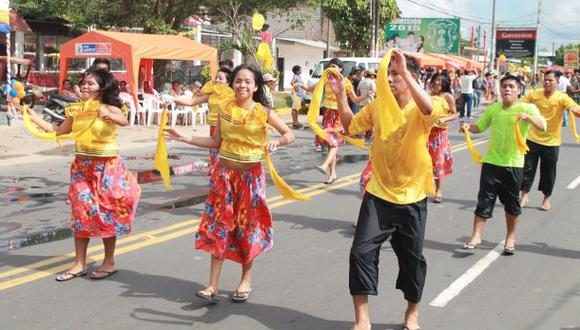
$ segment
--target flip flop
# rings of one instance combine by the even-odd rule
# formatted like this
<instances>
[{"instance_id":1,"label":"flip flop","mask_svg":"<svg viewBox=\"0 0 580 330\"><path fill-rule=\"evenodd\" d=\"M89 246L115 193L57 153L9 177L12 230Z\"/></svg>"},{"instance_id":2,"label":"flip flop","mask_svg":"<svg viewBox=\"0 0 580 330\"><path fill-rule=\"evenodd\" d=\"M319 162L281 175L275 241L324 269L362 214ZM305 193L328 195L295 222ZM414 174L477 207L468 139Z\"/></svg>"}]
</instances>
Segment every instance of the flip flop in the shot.
<instances>
[{"instance_id":1,"label":"flip flop","mask_svg":"<svg viewBox=\"0 0 580 330\"><path fill-rule=\"evenodd\" d=\"M202 290L196 292L196 296L199 298L209 301L210 303L215 304L219 302L219 298L217 294L214 292L209 292Z\"/></svg>"},{"instance_id":2,"label":"flip flop","mask_svg":"<svg viewBox=\"0 0 580 330\"><path fill-rule=\"evenodd\" d=\"M67 281L71 280L75 278L81 277L87 274L87 269L85 269L77 273L70 273L70 270L68 270L57 275L55 279L55 280L60 282Z\"/></svg>"},{"instance_id":3,"label":"flip flop","mask_svg":"<svg viewBox=\"0 0 580 330\"><path fill-rule=\"evenodd\" d=\"M242 303L246 302L249 298L252 292L252 291L251 287L248 291L237 291L239 290L234 291L234 292L231 297L232 301L236 303Z\"/></svg>"},{"instance_id":4,"label":"flip flop","mask_svg":"<svg viewBox=\"0 0 580 330\"><path fill-rule=\"evenodd\" d=\"M513 247L504 246L503 256L513 256L515 253L515 247L511 246Z\"/></svg>"},{"instance_id":5,"label":"flip flop","mask_svg":"<svg viewBox=\"0 0 580 330\"><path fill-rule=\"evenodd\" d=\"M463 245L463 249L468 250L473 250L478 248L481 244L481 242L476 244L471 244L467 243Z\"/></svg>"},{"instance_id":6,"label":"flip flop","mask_svg":"<svg viewBox=\"0 0 580 330\"><path fill-rule=\"evenodd\" d=\"M412 329L407 326L403 325L402 330L421 330L421 329L420 327L416 328L414 328Z\"/></svg>"},{"instance_id":7,"label":"flip flop","mask_svg":"<svg viewBox=\"0 0 580 330\"><path fill-rule=\"evenodd\" d=\"M95 280L99 280L107 278L111 276L117 272L116 268L115 270L110 271L96 270L91 273L90 278ZM105 274L100 276L99 276L95 274L98 273Z\"/></svg>"},{"instance_id":8,"label":"flip flop","mask_svg":"<svg viewBox=\"0 0 580 330\"><path fill-rule=\"evenodd\" d=\"M443 197L441 196L436 196L433 198L433 202L438 204L443 202Z\"/></svg>"},{"instance_id":9,"label":"flip flop","mask_svg":"<svg viewBox=\"0 0 580 330\"><path fill-rule=\"evenodd\" d=\"M325 180L325 184L330 184L334 183L337 179L336 177L332 177L334 178L329 178L326 182Z\"/></svg>"}]
</instances>

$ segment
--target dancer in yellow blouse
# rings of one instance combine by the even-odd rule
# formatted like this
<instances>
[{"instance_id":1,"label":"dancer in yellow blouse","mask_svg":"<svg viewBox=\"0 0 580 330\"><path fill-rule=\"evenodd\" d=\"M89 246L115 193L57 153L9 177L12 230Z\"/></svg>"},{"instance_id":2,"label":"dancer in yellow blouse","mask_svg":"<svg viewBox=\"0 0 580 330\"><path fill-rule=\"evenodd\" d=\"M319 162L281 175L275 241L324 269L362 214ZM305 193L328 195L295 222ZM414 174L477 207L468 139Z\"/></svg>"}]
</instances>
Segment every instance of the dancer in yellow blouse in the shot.
<instances>
[{"instance_id":1,"label":"dancer in yellow blouse","mask_svg":"<svg viewBox=\"0 0 580 330\"><path fill-rule=\"evenodd\" d=\"M232 87L235 93L235 99L227 100L220 107L215 133L210 137L185 136L172 128L165 129L168 137L200 147L219 148L219 159L210 169L209 193L196 238L196 248L204 250L211 254L210 282L206 288L198 292L197 296L214 303L218 300L219 280L224 258L242 264L242 276L239 284L231 298L235 302L245 302L252 292L251 283L251 271L254 258L263 252L269 251L272 247L272 218L266 203L266 178L260 161L265 160L275 184L285 197L304 200L305 197L290 190L275 172L268 153L280 146L291 144L295 139L294 134L276 113L265 107L263 90L264 82L260 71L250 66L240 65L234 69ZM281 138L268 142L267 124L271 126L281 134Z\"/></svg>"},{"instance_id":2,"label":"dancer in yellow blouse","mask_svg":"<svg viewBox=\"0 0 580 330\"><path fill-rule=\"evenodd\" d=\"M102 265L90 274L92 279L103 279L117 272L114 257L116 237L130 232L140 195L140 189L135 178L128 170L125 164L118 155L119 148L116 142L116 127L128 125L127 114L121 110L122 104L119 98L119 87L113 75L103 69L87 71L80 85L81 102L69 104L65 110L67 119L56 128L38 116L34 111L30 110L25 116L30 116L30 120L47 132L54 132L57 139L67 137L75 139L75 157L70 170L70 184L68 193L72 211L71 225L75 239L75 261L72 268L56 276L56 281L65 281L87 274L86 255L90 238L103 238L105 255Z\"/></svg>"},{"instance_id":3,"label":"dancer in yellow blouse","mask_svg":"<svg viewBox=\"0 0 580 330\"><path fill-rule=\"evenodd\" d=\"M558 79L560 75L559 71L551 70L544 73L543 89L532 91L520 98L521 102L535 104L547 122L547 129L542 131L532 127L527 138L527 144L530 151L525 155L524 174L521 189L520 203L522 207L528 203L529 199L528 195L533 183L538 163L540 164L540 176L538 189L543 192L544 198L540 209L548 211L551 206L551 197L555 182L559 148L562 142L562 122L568 108L575 117L580 117L580 107L565 93L557 91ZM574 117L570 119L570 126L576 139L578 139L575 127Z\"/></svg>"}]
</instances>

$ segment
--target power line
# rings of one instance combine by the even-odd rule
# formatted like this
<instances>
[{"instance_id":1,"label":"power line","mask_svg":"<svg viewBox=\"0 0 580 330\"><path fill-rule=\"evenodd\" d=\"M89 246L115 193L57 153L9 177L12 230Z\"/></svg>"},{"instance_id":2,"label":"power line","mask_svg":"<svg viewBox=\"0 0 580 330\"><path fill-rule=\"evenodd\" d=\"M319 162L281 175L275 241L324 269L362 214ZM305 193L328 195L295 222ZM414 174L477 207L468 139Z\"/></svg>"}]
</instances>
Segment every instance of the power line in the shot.
<instances>
[{"instance_id":1,"label":"power line","mask_svg":"<svg viewBox=\"0 0 580 330\"><path fill-rule=\"evenodd\" d=\"M563 39L576 41L580 40L580 38L571 37L569 36L565 36L559 32L555 31L556 30L552 28L544 23L540 23L542 27L546 28L546 29L554 35L559 37Z\"/></svg>"},{"instance_id":2,"label":"power line","mask_svg":"<svg viewBox=\"0 0 580 330\"><path fill-rule=\"evenodd\" d=\"M431 10L444 14L449 15L466 20L482 24L490 24L490 21L483 18L476 17L471 15L459 14L446 8L443 8L435 5L429 4L424 3L417 0L406 0L406 1Z\"/></svg>"}]
</instances>

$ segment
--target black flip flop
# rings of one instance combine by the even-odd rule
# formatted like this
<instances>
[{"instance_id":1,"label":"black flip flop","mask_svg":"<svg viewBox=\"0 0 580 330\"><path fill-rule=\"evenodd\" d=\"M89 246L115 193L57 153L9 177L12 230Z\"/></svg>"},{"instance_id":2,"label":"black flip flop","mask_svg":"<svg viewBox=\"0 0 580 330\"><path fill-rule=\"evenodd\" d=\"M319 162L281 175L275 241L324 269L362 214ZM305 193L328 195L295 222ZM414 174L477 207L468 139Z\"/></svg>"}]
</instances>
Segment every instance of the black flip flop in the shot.
<instances>
[{"instance_id":1,"label":"black flip flop","mask_svg":"<svg viewBox=\"0 0 580 330\"><path fill-rule=\"evenodd\" d=\"M87 274L87 269L85 269L75 274L68 272L71 270L68 270L57 275L55 279L57 281L62 282L71 280L75 278L81 277Z\"/></svg>"},{"instance_id":2,"label":"black flip flop","mask_svg":"<svg viewBox=\"0 0 580 330\"><path fill-rule=\"evenodd\" d=\"M117 272L116 268L115 270L110 271L96 270L95 271L91 273L90 278L96 280L101 280L107 278L111 276ZM106 275L100 276L96 276L95 273L103 273Z\"/></svg>"}]
</instances>

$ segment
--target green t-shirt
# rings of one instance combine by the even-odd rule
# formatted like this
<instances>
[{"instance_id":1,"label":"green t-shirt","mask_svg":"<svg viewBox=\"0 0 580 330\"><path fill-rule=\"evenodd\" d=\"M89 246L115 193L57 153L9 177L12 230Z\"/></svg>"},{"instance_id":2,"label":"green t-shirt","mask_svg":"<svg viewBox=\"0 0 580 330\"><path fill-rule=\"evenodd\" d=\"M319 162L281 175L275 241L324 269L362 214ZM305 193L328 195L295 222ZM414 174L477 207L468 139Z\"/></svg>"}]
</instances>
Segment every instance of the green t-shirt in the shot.
<instances>
[{"instance_id":1,"label":"green t-shirt","mask_svg":"<svg viewBox=\"0 0 580 330\"><path fill-rule=\"evenodd\" d=\"M476 124L481 133L491 127L491 131L489 145L482 162L503 167L523 167L524 163L524 155L517 147L515 136L515 123L520 113L525 113L536 119L540 119L545 123L544 119L535 105L524 103L517 103L507 109L503 109L501 102L497 102L488 108ZM526 139L530 123L523 120L519 122L520 127L520 131L524 140Z\"/></svg>"}]
</instances>

